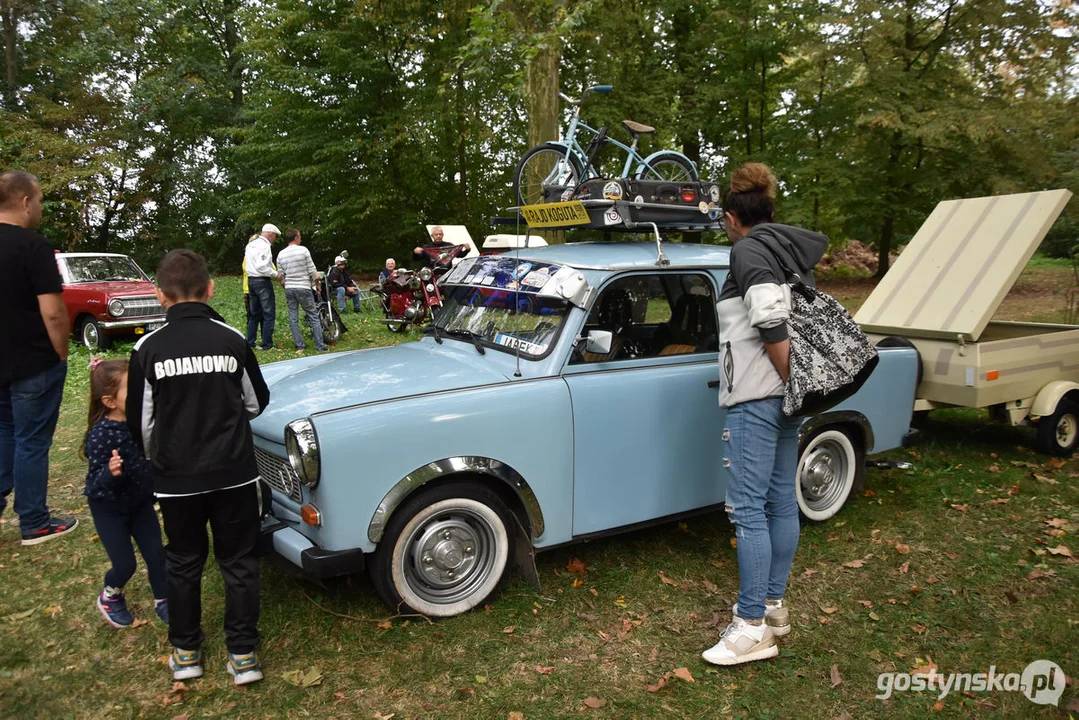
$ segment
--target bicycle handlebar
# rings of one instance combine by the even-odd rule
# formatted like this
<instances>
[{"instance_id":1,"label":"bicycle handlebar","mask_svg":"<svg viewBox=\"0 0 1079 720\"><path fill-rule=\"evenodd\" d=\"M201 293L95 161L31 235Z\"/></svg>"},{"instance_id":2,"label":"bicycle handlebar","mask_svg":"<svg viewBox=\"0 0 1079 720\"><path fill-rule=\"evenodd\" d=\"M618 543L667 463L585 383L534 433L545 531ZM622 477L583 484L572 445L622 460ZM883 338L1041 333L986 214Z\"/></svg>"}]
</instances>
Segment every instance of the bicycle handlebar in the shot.
<instances>
[{"instance_id":1,"label":"bicycle handlebar","mask_svg":"<svg viewBox=\"0 0 1079 720\"><path fill-rule=\"evenodd\" d=\"M609 93L613 91L613 85L597 85L590 88L592 91L600 93Z\"/></svg>"},{"instance_id":2,"label":"bicycle handlebar","mask_svg":"<svg viewBox=\"0 0 1079 720\"><path fill-rule=\"evenodd\" d=\"M575 99L570 97L563 92L558 92L558 97L562 100L573 105L581 105L591 92L604 93L610 93L614 90L612 85L596 85L585 89L582 93L581 99Z\"/></svg>"}]
</instances>

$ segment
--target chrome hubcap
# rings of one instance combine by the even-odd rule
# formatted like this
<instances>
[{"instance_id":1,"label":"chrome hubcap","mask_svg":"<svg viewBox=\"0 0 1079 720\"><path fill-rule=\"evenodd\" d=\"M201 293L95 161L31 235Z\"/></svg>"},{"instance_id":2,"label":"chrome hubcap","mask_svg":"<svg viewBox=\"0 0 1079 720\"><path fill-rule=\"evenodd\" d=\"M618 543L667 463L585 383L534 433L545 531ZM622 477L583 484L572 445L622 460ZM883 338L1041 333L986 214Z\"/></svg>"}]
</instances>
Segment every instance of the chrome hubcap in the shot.
<instances>
[{"instance_id":1,"label":"chrome hubcap","mask_svg":"<svg viewBox=\"0 0 1079 720\"><path fill-rule=\"evenodd\" d=\"M83 330L83 335L84 345L91 349L96 349L98 346L98 328L92 323L85 323Z\"/></svg>"},{"instance_id":2,"label":"chrome hubcap","mask_svg":"<svg viewBox=\"0 0 1079 720\"><path fill-rule=\"evenodd\" d=\"M486 581L492 570L495 547L495 534L486 519L467 510L458 510L436 516L416 529L409 541L410 550L405 569L410 586L424 600L434 603L453 603L465 598Z\"/></svg>"},{"instance_id":3,"label":"chrome hubcap","mask_svg":"<svg viewBox=\"0 0 1079 720\"><path fill-rule=\"evenodd\" d=\"M840 499L848 472L848 460L839 443L832 440L825 440L815 447L804 463L800 482L805 503L814 510L821 510L827 508Z\"/></svg>"},{"instance_id":4,"label":"chrome hubcap","mask_svg":"<svg viewBox=\"0 0 1079 720\"><path fill-rule=\"evenodd\" d=\"M1069 414L1061 415L1056 427L1056 435L1058 445L1063 448L1069 448L1076 440L1076 436L1079 431L1079 424L1075 415Z\"/></svg>"}]
</instances>

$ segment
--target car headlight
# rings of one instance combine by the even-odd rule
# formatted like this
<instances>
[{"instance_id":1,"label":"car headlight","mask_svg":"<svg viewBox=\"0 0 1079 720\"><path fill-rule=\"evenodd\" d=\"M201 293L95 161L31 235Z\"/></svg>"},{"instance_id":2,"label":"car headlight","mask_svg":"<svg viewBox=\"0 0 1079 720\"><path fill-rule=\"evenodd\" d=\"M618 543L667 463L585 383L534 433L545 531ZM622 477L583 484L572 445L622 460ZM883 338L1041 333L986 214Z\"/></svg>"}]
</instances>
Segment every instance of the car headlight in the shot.
<instances>
[{"instance_id":1,"label":"car headlight","mask_svg":"<svg viewBox=\"0 0 1079 720\"><path fill-rule=\"evenodd\" d=\"M108 310L111 315L115 317L121 317L125 311L124 303L119 299L113 299L108 304Z\"/></svg>"},{"instance_id":2,"label":"car headlight","mask_svg":"<svg viewBox=\"0 0 1079 720\"><path fill-rule=\"evenodd\" d=\"M432 277L433 274L431 269L424 267L419 272L420 279L425 282L429 281Z\"/></svg>"},{"instance_id":3,"label":"car headlight","mask_svg":"<svg viewBox=\"0 0 1079 720\"><path fill-rule=\"evenodd\" d=\"M320 456L316 432L312 423L307 417L291 421L285 428L285 445L289 460L292 467L299 477L302 483L312 489L318 486L320 475Z\"/></svg>"}]
</instances>

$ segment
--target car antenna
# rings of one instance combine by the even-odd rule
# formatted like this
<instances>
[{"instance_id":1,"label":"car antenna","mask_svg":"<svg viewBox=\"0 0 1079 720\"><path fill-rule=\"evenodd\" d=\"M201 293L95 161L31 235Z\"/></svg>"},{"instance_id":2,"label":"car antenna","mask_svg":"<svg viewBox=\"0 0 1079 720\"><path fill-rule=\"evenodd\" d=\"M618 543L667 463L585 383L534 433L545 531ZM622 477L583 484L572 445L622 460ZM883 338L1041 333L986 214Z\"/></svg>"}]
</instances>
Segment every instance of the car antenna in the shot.
<instances>
[{"instance_id":1,"label":"car antenna","mask_svg":"<svg viewBox=\"0 0 1079 720\"><path fill-rule=\"evenodd\" d=\"M520 230L521 214L518 209L514 244L515 254L515 261L514 280L515 284L514 291L515 314L520 312L519 292L520 284L520 280L516 278L517 272L520 267L519 253L520 247ZM522 377L520 366L520 342L515 342L515 366L514 377L518 378Z\"/></svg>"}]
</instances>

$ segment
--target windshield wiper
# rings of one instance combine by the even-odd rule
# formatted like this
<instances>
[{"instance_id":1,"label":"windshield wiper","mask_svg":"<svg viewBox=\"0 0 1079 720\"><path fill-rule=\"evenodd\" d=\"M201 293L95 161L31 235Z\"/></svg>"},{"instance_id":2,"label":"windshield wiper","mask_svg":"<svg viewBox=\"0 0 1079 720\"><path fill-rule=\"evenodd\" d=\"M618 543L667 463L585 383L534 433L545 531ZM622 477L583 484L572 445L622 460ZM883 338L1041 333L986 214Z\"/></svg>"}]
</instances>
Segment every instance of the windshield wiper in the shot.
<instances>
[{"instance_id":1,"label":"windshield wiper","mask_svg":"<svg viewBox=\"0 0 1079 720\"><path fill-rule=\"evenodd\" d=\"M447 335L454 337L465 337L469 339L477 350L480 355L485 354L485 350L480 341L480 337L475 333L469 330L446 330Z\"/></svg>"},{"instance_id":2,"label":"windshield wiper","mask_svg":"<svg viewBox=\"0 0 1079 720\"><path fill-rule=\"evenodd\" d=\"M435 340L437 344L442 344L443 342L441 335L441 329L435 324L431 324L424 328L423 333L425 335L429 334L433 335Z\"/></svg>"}]
</instances>

